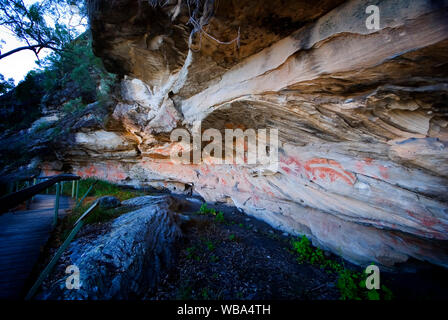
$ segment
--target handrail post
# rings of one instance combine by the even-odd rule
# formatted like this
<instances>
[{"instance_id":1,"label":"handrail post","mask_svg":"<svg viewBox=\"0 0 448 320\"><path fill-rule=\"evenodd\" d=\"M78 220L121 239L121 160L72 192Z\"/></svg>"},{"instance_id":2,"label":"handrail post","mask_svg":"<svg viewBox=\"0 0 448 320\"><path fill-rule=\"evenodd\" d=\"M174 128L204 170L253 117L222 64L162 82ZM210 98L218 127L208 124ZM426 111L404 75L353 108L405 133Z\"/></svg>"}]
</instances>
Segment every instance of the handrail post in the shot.
<instances>
[{"instance_id":1,"label":"handrail post","mask_svg":"<svg viewBox=\"0 0 448 320\"><path fill-rule=\"evenodd\" d=\"M55 208L53 224L55 226L57 223L58 218L59 204L60 188L60 184L59 181L56 185L56 193Z\"/></svg>"},{"instance_id":2,"label":"handrail post","mask_svg":"<svg viewBox=\"0 0 448 320\"><path fill-rule=\"evenodd\" d=\"M33 186L36 185L37 181L37 180L35 177L33 180ZM31 202L35 202L34 201L35 196L34 195L31 199Z\"/></svg>"},{"instance_id":3,"label":"handrail post","mask_svg":"<svg viewBox=\"0 0 448 320\"><path fill-rule=\"evenodd\" d=\"M26 202L26 209L28 210L30 209L31 201L32 203L32 198L29 198ZM26 187L27 189L30 185L30 182L28 181L26 181Z\"/></svg>"},{"instance_id":4,"label":"handrail post","mask_svg":"<svg viewBox=\"0 0 448 320\"><path fill-rule=\"evenodd\" d=\"M74 198L75 190L75 186L76 182L74 179L72 182L72 190L71 197Z\"/></svg>"},{"instance_id":5,"label":"handrail post","mask_svg":"<svg viewBox=\"0 0 448 320\"><path fill-rule=\"evenodd\" d=\"M76 180L76 185L75 198L75 202L77 202L78 198L79 184L79 180Z\"/></svg>"},{"instance_id":6,"label":"handrail post","mask_svg":"<svg viewBox=\"0 0 448 320\"><path fill-rule=\"evenodd\" d=\"M92 189L95 185L97 182L96 180L88 189L86 192L76 205L75 208L76 209L81 205L83 201L87 196Z\"/></svg>"}]
</instances>

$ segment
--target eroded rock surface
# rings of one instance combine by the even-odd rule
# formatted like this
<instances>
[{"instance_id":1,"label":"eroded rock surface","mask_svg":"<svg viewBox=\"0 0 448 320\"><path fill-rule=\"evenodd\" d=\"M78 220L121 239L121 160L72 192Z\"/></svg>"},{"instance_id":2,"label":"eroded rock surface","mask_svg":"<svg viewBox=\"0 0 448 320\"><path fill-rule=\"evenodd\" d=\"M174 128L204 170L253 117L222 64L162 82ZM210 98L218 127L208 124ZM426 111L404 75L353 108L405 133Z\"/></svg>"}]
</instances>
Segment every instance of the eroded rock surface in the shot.
<instances>
[{"instance_id":1,"label":"eroded rock surface","mask_svg":"<svg viewBox=\"0 0 448 320\"><path fill-rule=\"evenodd\" d=\"M448 120L446 107L448 90L448 18L446 1L377 1L381 19L379 31L366 28L368 1L268 1L243 0L239 1L202 2L197 17L208 21L193 36L189 10L185 1L167 1L163 7L155 1L122 0L113 2L102 0L90 9L95 50L111 71L122 74L123 78L109 122L102 129L76 134L76 143L62 158L74 173L84 176L96 176L125 184L164 187L176 192L195 192L207 200L230 203L284 231L311 236L314 243L359 264L374 262L389 267L413 258L448 267ZM205 160L200 164L179 165L170 161L170 151L177 146L169 140L171 130L177 127L193 128L195 121L201 121L202 130L215 128L223 132L227 128L278 128L280 142L278 170L274 172L251 165L214 165Z\"/></svg>"}]
</instances>

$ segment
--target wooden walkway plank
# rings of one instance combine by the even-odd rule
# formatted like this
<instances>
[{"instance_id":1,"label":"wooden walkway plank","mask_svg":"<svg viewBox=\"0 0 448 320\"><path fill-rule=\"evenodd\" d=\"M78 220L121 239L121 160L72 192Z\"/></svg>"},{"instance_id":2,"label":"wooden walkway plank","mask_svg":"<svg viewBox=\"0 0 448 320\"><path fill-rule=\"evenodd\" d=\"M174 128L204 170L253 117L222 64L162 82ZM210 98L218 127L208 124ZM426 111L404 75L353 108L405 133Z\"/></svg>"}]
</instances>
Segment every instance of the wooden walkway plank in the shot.
<instances>
[{"instance_id":1,"label":"wooden walkway plank","mask_svg":"<svg viewBox=\"0 0 448 320\"><path fill-rule=\"evenodd\" d=\"M0 216L0 299L19 299L24 285L38 259L42 248L47 242L53 228L52 223L53 223L55 196L51 195L36 195L34 201L31 206L30 210L6 213ZM59 212L61 218L64 214L66 209L73 207L74 201L68 197L60 197Z\"/></svg>"}]
</instances>

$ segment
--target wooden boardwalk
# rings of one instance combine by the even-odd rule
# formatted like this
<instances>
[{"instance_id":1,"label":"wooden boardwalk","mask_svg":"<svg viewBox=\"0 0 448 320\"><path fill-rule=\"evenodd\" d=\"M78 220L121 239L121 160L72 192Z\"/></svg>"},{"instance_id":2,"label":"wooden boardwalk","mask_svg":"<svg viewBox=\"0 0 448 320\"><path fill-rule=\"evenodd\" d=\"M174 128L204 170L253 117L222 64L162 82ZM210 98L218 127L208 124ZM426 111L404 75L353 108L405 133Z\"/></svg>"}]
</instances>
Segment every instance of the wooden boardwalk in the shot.
<instances>
[{"instance_id":1,"label":"wooden boardwalk","mask_svg":"<svg viewBox=\"0 0 448 320\"><path fill-rule=\"evenodd\" d=\"M0 215L0 299L16 299L21 298L20 296L24 285L38 259L41 249L46 243L53 228L54 205L55 199L55 195L36 195L34 201L31 205L30 210L13 212ZM59 217L63 216L66 209L72 206L74 201L69 197L60 196Z\"/></svg>"}]
</instances>

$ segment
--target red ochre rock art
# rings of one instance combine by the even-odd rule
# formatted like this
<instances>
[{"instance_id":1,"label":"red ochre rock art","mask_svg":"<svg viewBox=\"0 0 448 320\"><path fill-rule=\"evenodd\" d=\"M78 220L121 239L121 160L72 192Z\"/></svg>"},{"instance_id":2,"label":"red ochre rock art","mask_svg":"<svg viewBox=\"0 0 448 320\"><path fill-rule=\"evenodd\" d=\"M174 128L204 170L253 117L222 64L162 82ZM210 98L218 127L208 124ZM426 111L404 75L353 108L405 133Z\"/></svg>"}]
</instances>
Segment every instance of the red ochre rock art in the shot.
<instances>
[{"instance_id":1,"label":"red ochre rock art","mask_svg":"<svg viewBox=\"0 0 448 320\"><path fill-rule=\"evenodd\" d=\"M332 182L335 182L337 180L341 180L345 182L350 185L354 185L356 178L351 172L347 171L342 168L341 164L336 161L329 159L315 158L305 162L304 167L306 174L309 179L316 180L317 178L324 179L328 179Z\"/></svg>"},{"instance_id":2,"label":"red ochre rock art","mask_svg":"<svg viewBox=\"0 0 448 320\"><path fill-rule=\"evenodd\" d=\"M304 174L308 179L313 180L326 180L331 182L342 181L352 186L356 182L356 178L354 174L344 169L340 163L334 160L322 158L315 158L308 160L303 163L297 159L290 157L282 161L285 164L280 167L288 174L293 172L297 174Z\"/></svg>"}]
</instances>

